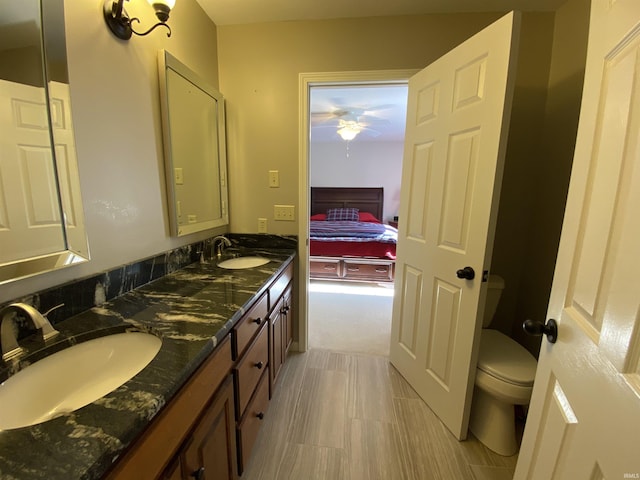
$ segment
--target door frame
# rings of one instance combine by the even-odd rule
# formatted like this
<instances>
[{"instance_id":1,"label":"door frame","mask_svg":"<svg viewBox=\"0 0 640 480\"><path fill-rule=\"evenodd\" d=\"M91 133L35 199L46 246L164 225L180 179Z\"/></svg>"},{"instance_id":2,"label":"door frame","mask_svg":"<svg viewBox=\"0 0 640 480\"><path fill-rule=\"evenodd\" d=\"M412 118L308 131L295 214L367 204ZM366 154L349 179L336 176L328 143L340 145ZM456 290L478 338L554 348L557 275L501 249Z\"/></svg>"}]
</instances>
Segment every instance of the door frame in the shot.
<instances>
[{"instance_id":1,"label":"door frame","mask_svg":"<svg viewBox=\"0 0 640 480\"><path fill-rule=\"evenodd\" d=\"M309 220L308 216L310 199L309 178L309 138L310 114L309 110L310 88L314 86L365 84L389 84L406 82L420 69L404 69L400 70L386 70L339 72L316 72L299 74L299 158L298 169L299 173L298 186L299 190L298 205L299 218L298 226L298 303L296 308L298 316L298 337L293 347L295 351L304 352L308 350L308 298L309 276Z\"/></svg>"}]
</instances>

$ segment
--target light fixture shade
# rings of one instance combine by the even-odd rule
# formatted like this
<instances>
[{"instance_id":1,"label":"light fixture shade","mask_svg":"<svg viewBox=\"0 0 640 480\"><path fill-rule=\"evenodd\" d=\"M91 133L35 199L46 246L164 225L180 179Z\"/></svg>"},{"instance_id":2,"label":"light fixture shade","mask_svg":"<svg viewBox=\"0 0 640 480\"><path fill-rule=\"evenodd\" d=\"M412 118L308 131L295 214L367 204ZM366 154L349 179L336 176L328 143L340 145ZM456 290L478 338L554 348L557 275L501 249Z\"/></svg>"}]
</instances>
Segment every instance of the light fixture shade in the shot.
<instances>
[{"instance_id":1,"label":"light fixture shade","mask_svg":"<svg viewBox=\"0 0 640 480\"><path fill-rule=\"evenodd\" d=\"M338 130L338 134L342 139L347 141L352 140L363 130L361 126L354 122L350 122L342 125Z\"/></svg>"},{"instance_id":2,"label":"light fixture shade","mask_svg":"<svg viewBox=\"0 0 640 480\"><path fill-rule=\"evenodd\" d=\"M165 22L169 19L169 15L171 10L175 5L175 0L148 0L148 1L154 9L157 17L161 22Z\"/></svg>"},{"instance_id":3,"label":"light fixture shade","mask_svg":"<svg viewBox=\"0 0 640 480\"><path fill-rule=\"evenodd\" d=\"M175 5L176 1L177 0L148 0L149 4L153 6L155 6L155 4L159 4L164 5L169 9L173 9Z\"/></svg>"}]
</instances>

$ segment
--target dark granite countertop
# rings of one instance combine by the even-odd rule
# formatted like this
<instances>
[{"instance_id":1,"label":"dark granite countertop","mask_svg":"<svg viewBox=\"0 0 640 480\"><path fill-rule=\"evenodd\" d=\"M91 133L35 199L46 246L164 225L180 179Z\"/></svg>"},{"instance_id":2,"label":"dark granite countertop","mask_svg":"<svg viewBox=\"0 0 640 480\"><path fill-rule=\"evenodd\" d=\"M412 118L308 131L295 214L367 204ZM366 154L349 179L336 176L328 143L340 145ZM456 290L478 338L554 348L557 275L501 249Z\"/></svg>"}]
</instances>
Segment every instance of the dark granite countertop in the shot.
<instances>
[{"instance_id":1,"label":"dark granite countertop","mask_svg":"<svg viewBox=\"0 0 640 480\"><path fill-rule=\"evenodd\" d=\"M193 264L56 325L61 334L56 341L72 343L103 333L116 331L131 326L158 334L162 339L162 346L158 354L144 370L116 390L83 408L38 425L0 432L0 479L43 479L52 480L99 479L174 395L227 334L257 297L266 290L270 279L274 278L293 257L294 250L251 250L252 254L268 257L271 261L264 266L241 270L227 270L217 267L215 262Z\"/></svg>"}]
</instances>

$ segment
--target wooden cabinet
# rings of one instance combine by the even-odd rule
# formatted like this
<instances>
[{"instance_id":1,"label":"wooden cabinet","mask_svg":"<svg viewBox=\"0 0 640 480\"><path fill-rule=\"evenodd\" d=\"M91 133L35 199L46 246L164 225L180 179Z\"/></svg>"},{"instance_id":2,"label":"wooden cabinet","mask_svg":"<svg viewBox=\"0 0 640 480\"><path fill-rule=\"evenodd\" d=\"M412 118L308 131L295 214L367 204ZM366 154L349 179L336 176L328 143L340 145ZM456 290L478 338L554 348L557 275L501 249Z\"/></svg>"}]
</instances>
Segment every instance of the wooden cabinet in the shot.
<instances>
[{"instance_id":1,"label":"wooden cabinet","mask_svg":"<svg viewBox=\"0 0 640 480\"><path fill-rule=\"evenodd\" d=\"M241 353L233 370L236 396L235 403L237 442L238 455L237 460L237 466L239 474L243 472L246 462L249 458L253 444L258 432L261 421L264 417L269 399L268 395L269 361L268 293L265 293L238 323L232 333L237 344L237 351ZM263 401L262 385L267 384L267 398ZM255 336L251 337L244 335L248 329L250 324Z\"/></svg>"},{"instance_id":2,"label":"wooden cabinet","mask_svg":"<svg viewBox=\"0 0 640 480\"><path fill-rule=\"evenodd\" d=\"M270 391L272 396L281 367L285 361L288 350L292 342L293 334L293 311L291 307L293 282L292 284L293 272L291 266L285 270L274 284L274 288L270 290L271 305L274 305L269 314L270 330L270 361L271 376L270 383Z\"/></svg>"},{"instance_id":3,"label":"wooden cabinet","mask_svg":"<svg viewBox=\"0 0 640 480\"><path fill-rule=\"evenodd\" d=\"M291 283L289 288L285 292L284 297L283 308L286 316L285 325L283 326L284 332L284 350L285 358L293 342L294 317L293 300L293 283Z\"/></svg>"},{"instance_id":4,"label":"wooden cabinet","mask_svg":"<svg viewBox=\"0 0 640 480\"><path fill-rule=\"evenodd\" d=\"M233 390L231 386L230 373L233 365L230 339L227 337L189 380L177 395L162 411L137 441L114 466L105 478L121 480L137 480L163 478L173 480L180 477L176 471L185 470L176 466L182 464L181 453L193 440L195 432L200 424L199 419L211 414L223 421L229 434L223 445L220 437L216 436L216 441L224 455L229 455L235 466L236 444L233 409ZM220 412L224 404L224 415Z\"/></svg>"},{"instance_id":5,"label":"wooden cabinet","mask_svg":"<svg viewBox=\"0 0 640 480\"><path fill-rule=\"evenodd\" d=\"M183 447L180 455L181 475L182 480L204 479L227 480L233 480L237 478L235 421L234 406L233 382L229 376L205 412L199 420L195 429Z\"/></svg>"},{"instance_id":6,"label":"wooden cabinet","mask_svg":"<svg viewBox=\"0 0 640 480\"><path fill-rule=\"evenodd\" d=\"M267 323L265 323L247 351L239 360L234 370L236 393L236 402L238 407L236 411L238 419L241 419L246 408L257 387L258 383L263 375L267 370L269 360L268 345L268 328Z\"/></svg>"},{"instance_id":7,"label":"wooden cabinet","mask_svg":"<svg viewBox=\"0 0 640 480\"><path fill-rule=\"evenodd\" d=\"M341 279L343 276L343 264L340 258L324 257L311 257L309 267L310 278L329 279Z\"/></svg>"},{"instance_id":8,"label":"wooden cabinet","mask_svg":"<svg viewBox=\"0 0 640 480\"><path fill-rule=\"evenodd\" d=\"M268 305L269 297L266 291L253 305L235 326L232 331L234 359L237 360L244 352L254 337L264 324L266 326L268 319Z\"/></svg>"},{"instance_id":9,"label":"wooden cabinet","mask_svg":"<svg viewBox=\"0 0 640 480\"><path fill-rule=\"evenodd\" d=\"M268 403L273 391L273 384L282 366L293 335L290 308L292 293L293 266L291 262L284 270L269 286L268 290L254 305L243 319L238 322L233 332L237 344L236 351L239 353L234 370L238 448L238 470L241 475L250 457L254 442L267 411ZM258 323L256 319L268 319L267 323ZM251 333L247 333L250 328L246 325L251 325Z\"/></svg>"},{"instance_id":10,"label":"wooden cabinet","mask_svg":"<svg viewBox=\"0 0 640 480\"><path fill-rule=\"evenodd\" d=\"M284 298L281 297L275 307L271 314L270 319L271 347L270 345L271 370L270 387L271 394L273 396L274 386L281 368L284 362L283 336L282 332L286 322L286 318L284 312Z\"/></svg>"},{"instance_id":11,"label":"wooden cabinet","mask_svg":"<svg viewBox=\"0 0 640 480\"><path fill-rule=\"evenodd\" d=\"M344 279L363 281L375 281L386 282L393 281L394 277L394 261L382 259L343 259L344 267Z\"/></svg>"},{"instance_id":12,"label":"wooden cabinet","mask_svg":"<svg viewBox=\"0 0 640 480\"><path fill-rule=\"evenodd\" d=\"M248 460L268 407L273 379L270 365L275 364L280 371L293 337L293 322L291 312L293 265L291 262L285 269L254 302L228 335L133 445L105 476L105 480L190 480L197 479L218 480L237 480Z\"/></svg>"},{"instance_id":13,"label":"wooden cabinet","mask_svg":"<svg viewBox=\"0 0 640 480\"><path fill-rule=\"evenodd\" d=\"M241 419L238 424L238 452L239 472L242 473L250 456L255 441L260 429L268 407L269 401L269 375L266 371L256 388L255 392Z\"/></svg>"},{"instance_id":14,"label":"wooden cabinet","mask_svg":"<svg viewBox=\"0 0 640 480\"><path fill-rule=\"evenodd\" d=\"M335 257L311 257L310 260L309 272L312 279L329 279L347 281L370 282L392 282L394 279L395 267L395 261L390 259L359 258Z\"/></svg>"}]
</instances>

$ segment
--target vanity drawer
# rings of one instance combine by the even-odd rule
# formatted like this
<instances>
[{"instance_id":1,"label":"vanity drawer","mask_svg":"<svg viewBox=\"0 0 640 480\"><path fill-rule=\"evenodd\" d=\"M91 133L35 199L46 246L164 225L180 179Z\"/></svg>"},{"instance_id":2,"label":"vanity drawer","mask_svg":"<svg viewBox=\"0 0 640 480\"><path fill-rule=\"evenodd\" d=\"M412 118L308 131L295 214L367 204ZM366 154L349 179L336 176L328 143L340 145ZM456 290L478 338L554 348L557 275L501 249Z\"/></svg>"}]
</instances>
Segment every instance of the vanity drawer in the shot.
<instances>
[{"instance_id":1,"label":"vanity drawer","mask_svg":"<svg viewBox=\"0 0 640 480\"><path fill-rule=\"evenodd\" d=\"M270 300L270 311L272 310L287 287L291 281L293 276L293 263L290 263L287 267L278 278L272 285L269 290Z\"/></svg>"},{"instance_id":2,"label":"vanity drawer","mask_svg":"<svg viewBox=\"0 0 640 480\"><path fill-rule=\"evenodd\" d=\"M343 274L341 259L329 258L311 258L309 266L310 274L313 278L342 278Z\"/></svg>"},{"instance_id":3,"label":"vanity drawer","mask_svg":"<svg viewBox=\"0 0 640 480\"><path fill-rule=\"evenodd\" d=\"M241 418L246 406L248 403L259 380L267 368L268 362L268 329L266 323L264 325L256 338L242 358L234 370L236 381L236 397L238 406L237 415L237 419Z\"/></svg>"},{"instance_id":4,"label":"vanity drawer","mask_svg":"<svg viewBox=\"0 0 640 480\"><path fill-rule=\"evenodd\" d=\"M266 292L259 299L236 325L233 330L234 344L234 359L238 359L247 347L251 340L263 325L267 324L268 310L268 297Z\"/></svg>"},{"instance_id":5,"label":"vanity drawer","mask_svg":"<svg viewBox=\"0 0 640 480\"><path fill-rule=\"evenodd\" d=\"M269 374L267 371L267 375L263 375L257 388L255 394L247 408L244 419L240 424L238 430L239 460L239 473L242 474L244 467L249 459L256 438L262 425L265 414L269 404Z\"/></svg>"},{"instance_id":6,"label":"vanity drawer","mask_svg":"<svg viewBox=\"0 0 640 480\"><path fill-rule=\"evenodd\" d=\"M344 260L344 278L356 280L356 279L369 280L389 281L393 280L393 273L394 263L391 261L384 261L367 260L366 264L355 260Z\"/></svg>"}]
</instances>

